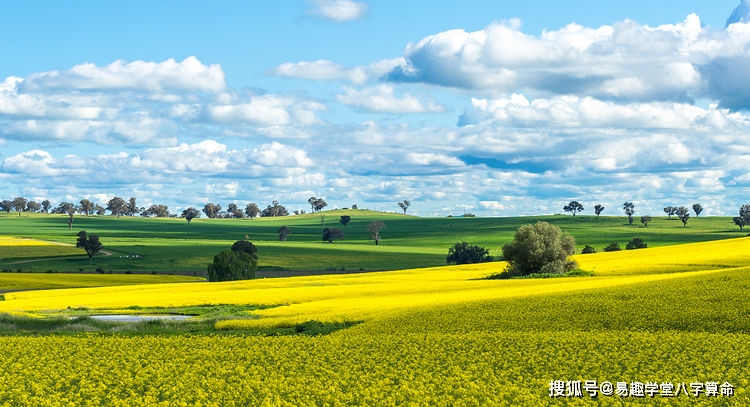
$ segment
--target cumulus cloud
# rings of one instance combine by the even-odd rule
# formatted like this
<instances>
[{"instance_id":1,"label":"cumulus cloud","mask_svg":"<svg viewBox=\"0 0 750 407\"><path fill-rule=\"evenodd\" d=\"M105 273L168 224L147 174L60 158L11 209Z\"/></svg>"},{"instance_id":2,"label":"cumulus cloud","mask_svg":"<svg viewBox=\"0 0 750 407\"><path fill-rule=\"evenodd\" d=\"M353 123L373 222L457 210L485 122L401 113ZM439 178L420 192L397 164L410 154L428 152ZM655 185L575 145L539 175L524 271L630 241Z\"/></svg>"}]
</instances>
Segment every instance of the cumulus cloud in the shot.
<instances>
[{"instance_id":1,"label":"cumulus cloud","mask_svg":"<svg viewBox=\"0 0 750 407\"><path fill-rule=\"evenodd\" d=\"M349 88L344 88L345 93L335 96L340 103L356 107L367 111L383 113L412 113L441 112L445 110L445 107L435 102L427 100L423 103L419 98L409 94L405 94L400 97L396 95L393 86L384 84L359 90Z\"/></svg>"},{"instance_id":2,"label":"cumulus cloud","mask_svg":"<svg viewBox=\"0 0 750 407\"><path fill-rule=\"evenodd\" d=\"M286 126L294 123L308 125L321 122L316 112L324 110L325 106L319 103L298 100L297 98L277 95L260 95L251 97L250 100L232 104L212 105L206 107L206 114L208 119L219 123L245 122L263 126Z\"/></svg>"},{"instance_id":3,"label":"cumulus cloud","mask_svg":"<svg viewBox=\"0 0 750 407\"><path fill-rule=\"evenodd\" d=\"M44 89L120 90L124 89L160 92L167 90L217 92L225 88L225 74L219 64L205 65L192 55L180 62L170 59L160 62L137 61L129 62L118 60L104 67L100 67L90 63L77 65L66 71L52 71L34 74L26 78L20 86L25 91L38 91Z\"/></svg>"},{"instance_id":4,"label":"cumulus cloud","mask_svg":"<svg viewBox=\"0 0 750 407\"><path fill-rule=\"evenodd\" d=\"M750 28L743 24L734 24L721 32L712 31L702 25L697 15L689 15L683 22L652 27L625 20L610 26L588 28L573 24L537 35L523 34L517 21L494 23L483 30L472 32L456 29L434 34L406 47L402 64L385 75L386 79L396 82L420 82L481 92L487 94L502 94L515 92L532 93L540 96L573 94L607 100L634 101L668 101L691 102L696 98L708 96L720 101L724 107L741 108L747 106L750 83L740 67L747 66L746 48L750 45Z\"/></svg>"},{"instance_id":5,"label":"cumulus cloud","mask_svg":"<svg viewBox=\"0 0 750 407\"><path fill-rule=\"evenodd\" d=\"M380 77L403 63L401 58L377 61L366 66L360 66L349 68L343 65L327 60L305 61L294 63L284 63L271 70L271 74L279 76L313 80L345 80L357 84L361 84Z\"/></svg>"},{"instance_id":6,"label":"cumulus cloud","mask_svg":"<svg viewBox=\"0 0 750 407\"><path fill-rule=\"evenodd\" d=\"M366 3L347 0L307 0L310 6L309 13L336 22L343 22L360 19L364 17L369 9Z\"/></svg>"}]
</instances>

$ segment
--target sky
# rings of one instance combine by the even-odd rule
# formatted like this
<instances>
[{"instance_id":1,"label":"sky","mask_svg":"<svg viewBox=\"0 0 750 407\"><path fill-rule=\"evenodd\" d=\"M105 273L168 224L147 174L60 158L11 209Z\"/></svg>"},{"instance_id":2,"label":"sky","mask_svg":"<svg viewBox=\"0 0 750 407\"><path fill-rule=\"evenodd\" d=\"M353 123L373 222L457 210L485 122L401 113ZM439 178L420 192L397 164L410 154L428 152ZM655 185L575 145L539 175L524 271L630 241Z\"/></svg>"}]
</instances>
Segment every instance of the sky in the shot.
<instances>
[{"instance_id":1,"label":"sky","mask_svg":"<svg viewBox=\"0 0 750 407\"><path fill-rule=\"evenodd\" d=\"M663 215L663 207L702 204L705 215L736 215L740 206L750 201L750 0L515 2L480 0L444 1L338 0L232 1L31 1L3 3L0 19L0 200L21 196L31 200L76 203L85 198L104 206L111 197L136 198L138 205L166 204L172 214L211 202L223 206L255 203L263 209L276 200L290 211L310 210L309 197L324 198L330 209L351 207L400 212L397 202L410 201L408 213L421 216L514 216L562 213L567 202L578 200L590 214L597 203L606 207L602 215L623 215L623 202L634 202L637 215Z\"/></svg>"}]
</instances>

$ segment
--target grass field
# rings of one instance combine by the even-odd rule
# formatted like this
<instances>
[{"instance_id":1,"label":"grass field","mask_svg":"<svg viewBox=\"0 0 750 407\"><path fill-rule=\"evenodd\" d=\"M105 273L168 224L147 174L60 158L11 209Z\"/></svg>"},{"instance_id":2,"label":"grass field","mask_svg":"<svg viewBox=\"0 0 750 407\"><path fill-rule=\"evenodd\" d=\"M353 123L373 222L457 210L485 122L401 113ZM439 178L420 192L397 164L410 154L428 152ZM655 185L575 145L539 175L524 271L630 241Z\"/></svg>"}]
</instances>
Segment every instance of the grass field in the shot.
<instances>
[{"instance_id":1,"label":"grass field","mask_svg":"<svg viewBox=\"0 0 750 407\"><path fill-rule=\"evenodd\" d=\"M625 217L557 216L518 218L424 218L366 211L338 210L298 216L252 219L195 219L188 225L183 219L121 218L76 216L72 231L68 229L66 215L0 214L0 235L16 238L31 239L73 245L79 230L99 235L107 254L99 254L90 262L81 251L69 246L50 245L28 248L0 244L0 270L44 272L84 272L181 273L202 275L215 254L246 236L259 247L259 264L262 270L391 270L444 265L448 247L462 240L489 248L492 256L500 256L502 244L510 242L516 229L523 224L542 220L554 223L575 237L579 249L589 244L599 250L614 240L624 248L626 242L640 236L652 247L746 236L726 217L692 218L685 229L678 219L655 218L647 228L639 224L628 225ZM326 227L338 227L345 230L346 239L329 244L322 242L322 219ZM385 222L381 243L378 247L369 239L367 225L375 219ZM277 231L282 225L293 229L287 242L279 242ZM351 216L351 221L345 229L338 221L343 214Z\"/></svg>"}]
</instances>

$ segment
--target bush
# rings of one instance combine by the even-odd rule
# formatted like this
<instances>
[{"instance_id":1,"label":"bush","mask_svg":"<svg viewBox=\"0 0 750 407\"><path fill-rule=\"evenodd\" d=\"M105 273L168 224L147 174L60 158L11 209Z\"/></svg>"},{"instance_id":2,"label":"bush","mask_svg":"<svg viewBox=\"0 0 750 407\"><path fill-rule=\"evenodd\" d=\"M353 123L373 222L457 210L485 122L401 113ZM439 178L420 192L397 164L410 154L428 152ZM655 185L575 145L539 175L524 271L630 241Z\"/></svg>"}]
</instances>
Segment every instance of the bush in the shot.
<instances>
[{"instance_id":1,"label":"bush","mask_svg":"<svg viewBox=\"0 0 750 407\"><path fill-rule=\"evenodd\" d=\"M571 270L576 266L575 262L567 258L575 251L575 242L572 236L562 232L559 227L546 222L538 222L534 225L528 224L520 227L516 232L513 242L504 246L502 250L504 258L509 262L506 270L510 276L520 276L535 273L561 274Z\"/></svg>"},{"instance_id":2,"label":"bush","mask_svg":"<svg viewBox=\"0 0 750 407\"><path fill-rule=\"evenodd\" d=\"M626 249L629 250L647 248L647 244L640 238L634 238L634 239L627 243L626 245Z\"/></svg>"},{"instance_id":3,"label":"bush","mask_svg":"<svg viewBox=\"0 0 750 407\"><path fill-rule=\"evenodd\" d=\"M622 250L618 242L613 242L611 243L603 249L606 252L618 251Z\"/></svg>"},{"instance_id":4,"label":"bush","mask_svg":"<svg viewBox=\"0 0 750 407\"><path fill-rule=\"evenodd\" d=\"M484 248L476 245L468 245L467 242L455 243L454 246L448 249L448 255L446 259L448 264L468 264L484 262L489 262L493 260L492 256L489 255L489 249Z\"/></svg>"},{"instance_id":5,"label":"bush","mask_svg":"<svg viewBox=\"0 0 750 407\"><path fill-rule=\"evenodd\" d=\"M582 250L581 254L587 254L596 253L596 252L595 248L589 245L586 245Z\"/></svg>"}]
</instances>

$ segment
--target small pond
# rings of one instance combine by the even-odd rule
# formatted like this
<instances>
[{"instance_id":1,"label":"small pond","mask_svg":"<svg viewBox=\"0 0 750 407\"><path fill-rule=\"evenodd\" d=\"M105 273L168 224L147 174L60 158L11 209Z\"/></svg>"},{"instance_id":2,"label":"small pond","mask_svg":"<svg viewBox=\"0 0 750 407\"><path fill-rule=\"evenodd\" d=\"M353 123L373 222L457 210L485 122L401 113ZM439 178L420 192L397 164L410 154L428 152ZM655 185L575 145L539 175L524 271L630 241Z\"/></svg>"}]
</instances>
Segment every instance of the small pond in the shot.
<instances>
[{"instance_id":1,"label":"small pond","mask_svg":"<svg viewBox=\"0 0 750 407\"><path fill-rule=\"evenodd\" d=\"M136 322L158 320L181 321L190 318L190 315L149 315L145 314L141 315L137 314L112 314L108 315L90 315L91 318L102 321L113 322Z\"/></svg>"}]
</instances>

